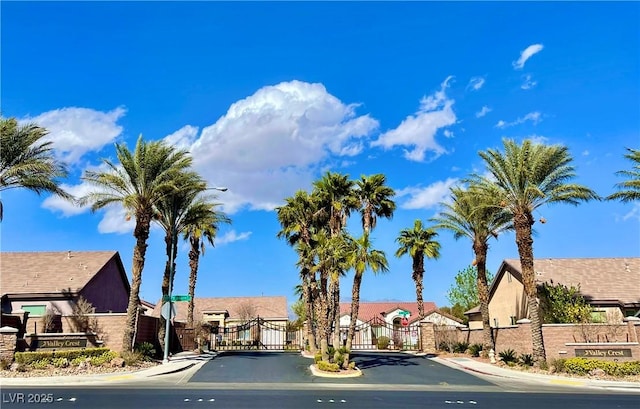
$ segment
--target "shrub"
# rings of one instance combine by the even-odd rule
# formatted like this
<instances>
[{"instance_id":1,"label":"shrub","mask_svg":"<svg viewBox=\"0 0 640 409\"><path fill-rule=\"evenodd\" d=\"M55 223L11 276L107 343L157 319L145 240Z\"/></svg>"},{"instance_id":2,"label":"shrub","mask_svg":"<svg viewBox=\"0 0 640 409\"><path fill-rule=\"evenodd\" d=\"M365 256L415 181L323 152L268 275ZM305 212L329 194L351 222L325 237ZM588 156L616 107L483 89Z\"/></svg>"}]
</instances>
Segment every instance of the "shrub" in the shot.
<instances>
[{"instance_id":1,"label":"shrub","mask_svg":"<svg viewBox=\"0 0 640 409\"><path fill-rule=\"evenodd\" d=\"M401 336L398 334L397 336L396 334L393 338L394 347L399 350L400 350L403 348L404 344L404 342Z\"/></svg>"},{"instance_id":2,"label":"shrub","mask_svg":"<svg viewBox=\"0 0 640 409\"><path fill-rule=\"evenodd\" d=\"M108 348L88 348L84 349L64 350L59 351L43 352L38 351L34 352L17 352L15 355L16 362L26 364L43 359L62 358L66 358L70 360L73 360L78 357L87 358L98 356L110 351Z\"/></svg>"},{"instance_id":3,"label":"shrub","mask_svg":"<svg viewBox=\"0 0 640 409\"><path fill-rule=\"evenodd\" d=\"M355 365L356 365L354 361L351 361L348 365L348 369L353 370L355 369Z\"/></svg>"},{"instance_id":4,"label":"shrub","mask_svg":"<svg viewBox=\"0 0 640 409\"><path fill-rule=\"evenodd\" d=\"M480 353L483 349L483 345L481 344L471 344L468 349L470 354L474 357L479 357L480 355Z\"/></svg>"},{"instance_id":5,"label":"shrub","mask_svg":"<svg viewBox=\"0 0 640 409\"><path fill-rule=\"evenodd\" d=\"M389 337L384 336L380 336L377 340L377 348L380 349L387 349L390 343L390 341Z\"/></svg>"},{"instance_id":6,"label":"shrub","mask_svg":"<svg viewBox=\"0 0 640 409\"><path fill-rule=\"evenodd\" d=\"M146 342L142 342L144 343L137 344L135 348L137 352L141 353L145 360L150 360L156 356L156 350L152 343Z\"/></svg>"},{"instance_id":7,"label":"shrub","mask_svg":"<svg viewBox=\"0 0 640 409\"><path fill-rule=\"evenodd\" d=\"M323 371L334 372L339 372L340 368L338 364L334 363L330 363L322 361L321 361L317 363L317 365L318 369Z\"/></svg>"},{"instance_id":8,"label":"shrub","mask_svg":"<svg viewBox=\"0 0 640 409\"><path fill-rule=\"evenodd\" d=\"M533 366L533 365L535 361L532 354L521 354L518 360L519 363L524 366Z\"/></svg>"},{"instance_id":9,"label":"shrub","mask_svg":"<svg viewBox=\"0 0 640 409\"><path fill-rule=\"evenodd\" d=\"M92 366L102 366L106 364L112 362L110 361L117 357L116 353L112 351L109 351L99 356L95 356L90 358L90 362Z\"/></svg>"},{"instance_id":10,"label":"shrub","mask_svg":"<svg viewBox=\"0 0 640 409\"><path fill-rule=\"evenodd\" d=\"M73 366L78 366L83 362L85 361L85 358L81 357L76 357L71 360L70 363Z\"/></svg>"},{"instance_id":11,"label":"shrub","mask_svg":"<svg viewBox=\"0 0 640 409\"><path fill-rule=\"evenodd\" d=\"M0 370L5 370L9 369L11 365L11 361L6 359L0 359Z\"/></svg>"},{"instance_id":12,"label":"shrub","mask_svg":"<svg viewBox=\"0 0 640 409\"><path fill-rule=\"evenodd\" d=\"M51 362L55 368L65 368L69 366L70 364L69 360L67 358L61 357L57 357L59 358L53 358Z\"/></svg>"},{"instance_id":13,"label":"shrub","mask_svg":"<svg viewBox=\"0 0 640 409\"><path fill-rule=\"evenodd\" d=\"M453 352L456 353L465 353L469 347L469 343L465 342L458 342L453 345Z\"/></svg>"},{"instance_id":14,"label":"shrub","mask_svg":"<svg viewBox=\"0 0 640 409\"><path fill-rule=\"evenodd\" d=\"M314 356L314 363L316 363L316 364L321 361L322 361L322 354L321 352L317 352Z\"/></svg>"},{"instance_id":15,"label":"shrub","mask_svg":"<svg viewBox=\"0 0 640 409\"><path fill-rule=\"evenodd\" d=\"M546 370L544 371L549 370L549 365L547 361L541 361L540 364L540 369L544 370Z\"/></svg>"},{"instance_id":16,"label":"shrub","mask_svg":"<svg viewBox=\"0 0 640 409\"><path fill-rule=\"evenodd\" d=\"M578 357L565 359L564 367L566 372L569 373L584 375L595 369L601 369L608 375L618 376L633 375L640 375L640 361L626 362L605 361Z\"/></svg>"},{"instance_id":17,"label":"shrub","mask_svg":"<svg viewBox=\"0 0 640 409\"><path fill-rule=\"evenodd\" d=\"M144 359L142 355L138 352L124 351L120 353L120 357L124 360L126 366L134 366L138 364Z\"/></svg>"},{"instance_id":18,"label":"shrub","mask_svg":"<svg viewBox=\"0 0 640 409\"><path fill-rule=\"evenodd\" d=\"M515 363L517 360L516 352L512 349L508 349L499 353L499 356L502 361L507 364L511 363Z\"/></svg>"},{"instance_id":19,"label":"shrub","mask_svg":"<svg viewBox=\"0 0 640 409\"><path fill-rule=\"evenodd\" d=\"M445 341L443 341L439 343L438 348L439 350L448 352L452 352L453 350L453 348L451 344Z\"/></svg>"},{"instance_id":20,"label":"shrub","mask_svg":"<svg viewBox=\"0 0 640 409\"><path fill-rule=\"evenodd\" d=\"M554 367L556 372L565 372L565 365L566 359L564 358L557 358L559 359L554 359L551 361L551 365Z\"/></svg>"},{"instance_id":21,"label":"shrub","mask_svg":"<svg viewBox=\"0 0 640 409\"><path fill-rule=\"evenodd\" d=\"M31 362L30 364L31 368L36 369L47 369L50 363L50 359L44 358L39 360Z\"/></svg>"}]
</instances>

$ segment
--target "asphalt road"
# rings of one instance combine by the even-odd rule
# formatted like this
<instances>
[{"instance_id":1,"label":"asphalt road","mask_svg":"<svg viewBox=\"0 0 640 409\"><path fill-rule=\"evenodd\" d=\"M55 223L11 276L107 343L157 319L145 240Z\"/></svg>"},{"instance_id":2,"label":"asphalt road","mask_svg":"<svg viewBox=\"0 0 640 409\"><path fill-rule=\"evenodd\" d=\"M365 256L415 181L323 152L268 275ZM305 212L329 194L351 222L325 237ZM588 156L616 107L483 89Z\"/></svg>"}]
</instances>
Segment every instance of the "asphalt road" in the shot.
<instances>
[{"instance_id":1,"label":"asphalt road","mask_svg":"<svg viewBox=\"0 0 640 409\"><path fill-rule=\"evenodd\" d=\"M425 357L399 353L379 353L355 352L351 358L363 372L363 376L355 378L337 379L318 377L312 375L308 367L314 362L297 354L288 353L239 352L221 355L206 364L190 379L190 383L333 383L358 385L369 384L438 385L442 386L453 385L486 386L492 385L479 378L437 363Z\"/></svg>"},{"instance_id":2,"label":"asphalt road","mask_svg":"<svg viewBox=\"0 0 640 409\"><path fill-rule=\"evenodd\" d=\"M70 408L105 409L109 408L126 409L152 408L157 409L203 408L248 409L289 409L335 407L358 409L374 409L448 408L537 409L541 408L550 409L638 409L639 395L566 394L483 392L413 392L334 390L230 390L182 389L102 388L98 389L84 388L16 389L3 387L1 408L45 407L65 409Z\"/></svg>"}]
</instances>

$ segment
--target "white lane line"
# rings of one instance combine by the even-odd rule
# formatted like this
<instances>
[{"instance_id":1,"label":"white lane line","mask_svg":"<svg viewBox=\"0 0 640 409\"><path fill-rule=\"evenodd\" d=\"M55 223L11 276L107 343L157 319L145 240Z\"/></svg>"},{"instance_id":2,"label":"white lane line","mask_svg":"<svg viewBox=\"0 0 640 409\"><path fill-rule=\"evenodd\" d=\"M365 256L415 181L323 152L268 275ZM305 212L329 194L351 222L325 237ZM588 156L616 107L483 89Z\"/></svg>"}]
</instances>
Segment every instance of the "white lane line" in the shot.
<instances>
[{"instance_id":1,"label":"white lane line","mask_svg":"<svg viewBox=\"0 0 640 409\"><path fill-rule=\"evenodd\" d=\"M62 401L64 400L62 399L64 398L60 397L55 400L59 402Z\"/></svg>"},{"instance_id":2,"label":"white lane line","mask_svg":"<svg viewBox=\"0 0 640 409\"><path fill-rule=\"evenodd\" d=\"M329 400L330 403L334 403L334 400L332 399Z\"/></svg>"},{"instance_id":3,"label":"white lane line","mask_svg":"<svg viewBox=\"0 0 640 409\"><path fill-rule=\"evenodd\" d=\"M470 399L469 404L475 404L473 405L477 404L477 402L472 400L471 401Z\"/></svg>"},{"instance_id":4,"label":"white lane line","mask_svg":"<svg viewBox=\"0 0 640 409\"><path fill-rule=\"evenodd\" d=\"M322 400L321 399L317 399L318 404L319 403L322 403Z\"/></svg>"},{"instance_id":5,"label":"white lane line","mask_svg":"<svg viewBox=\"0 0 640 409\"><path fill-rule=\"evenodd\" d=\"M201 402L204 400L201 398L197 400L199 401L197 402Z\"/></svg>"},{"instance_id":6,"label":"white lane line","mask_svg":"<svg viewBox=\"0 0 640 409\"><path fill-rule=\"evenodd\" d=\"M216 400L213 398L208 400L210 401L208 402L213 402Z\"/></svg>"},{"instance_id":7,"label":"white lane line","mask_svg":"<svg viewBox=\"0 0 640 409\"><path fill-rule=\"evenodd\" d=\"M191 400L189 398L185 398L184 400L185 402L189 402Z\"/></svg>"},{"instance_id":8,"label":"white lane line","mask_svg":"<svg viewBox=\"0 0 640 409\"><path fill-rule=\"evenodd\" d=\"M445 400L445 403L447 404L451 404L454 402L447 400Z\"/></svg>"},{"instance_id":9,"label":"white lane line","mask_svg":"<svg viewBox=\"0 0 640 409\"><path fill-rule=\"evenodd\" d=\"M76 398L74 397L69 399L67 399L71 402L75 402L76 400Z\"/></svg>"},{"instance_id":10,"label":"white lane line","mask_svg":"<svg viewBox=\"0 0 640 409\"><path fill-rule=\"evenodd\" d=\"M344 403L348 402L347 401L343 399L339 402Z\"/></svg>"}]
</instances>

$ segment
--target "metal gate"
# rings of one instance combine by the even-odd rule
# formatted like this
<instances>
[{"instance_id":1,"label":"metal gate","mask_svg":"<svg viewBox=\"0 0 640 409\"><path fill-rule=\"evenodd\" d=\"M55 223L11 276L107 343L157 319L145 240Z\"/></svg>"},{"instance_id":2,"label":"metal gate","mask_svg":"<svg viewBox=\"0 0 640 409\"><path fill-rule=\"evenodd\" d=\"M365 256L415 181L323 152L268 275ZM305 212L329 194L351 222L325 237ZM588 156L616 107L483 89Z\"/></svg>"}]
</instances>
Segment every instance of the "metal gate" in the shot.
<instances>
[{"instance_id":1,"label":"metal gate","mask_svg":"<svg viewBox=\"0 0 640 409\"><path fill-rule=\"evenodd\" d=\"M216 333L211 333L211 348L218 350L287 350L298 351L302 349L303 332L301 329L295 330L291 330L286 326L288 325L267 321L259 317L238 325L222 328L218 328Z\"/></svg>"},{"instance_id":2,"label":"metal gate","mask_svg":"<svg viewBox=\"0 0 640 409\"><path fill-rule=\"evenodd\" d=\"M352 350L380 349L387 343L387 349L396 350L420 350L421 347L420 326L418 322L413 325L406 326L390 324L380 319L374 319L356 326L354 338L352 344ZM343 327L340 331L347 331L349 327Z\"/></svg>"}]
</instances>

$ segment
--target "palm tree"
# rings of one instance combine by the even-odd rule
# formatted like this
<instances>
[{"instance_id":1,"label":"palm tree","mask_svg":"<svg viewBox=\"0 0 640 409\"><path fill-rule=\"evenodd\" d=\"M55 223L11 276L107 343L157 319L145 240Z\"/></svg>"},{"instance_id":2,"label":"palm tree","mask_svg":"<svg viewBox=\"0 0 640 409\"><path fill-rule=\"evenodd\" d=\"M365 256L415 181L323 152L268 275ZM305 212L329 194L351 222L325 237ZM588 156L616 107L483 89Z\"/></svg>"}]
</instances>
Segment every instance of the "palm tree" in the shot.
<instances>
[{"instance_id":1,"label":"palm tree","mask_svg":"<svg viewBox=\"0 0 640 409\"><path fill-rule=\"evenodd\" d=\"M385 185L386 181L385 175L381 174L376 174L368 177L362 175L360 180L356 181L355 193L359 206L362 218L362 225L365 233L369 233L371 229L375 228L378 217L382 217L392 219L396 206L395 202L391 199L395 194L393 189Z\"/></svg>"},{"instance_id":2,"label":"palm tree","mask_svg":"<svg viewBox=\"0 0 640 409\"><path fill-rule=\"evenodd\" d=\"M510 223L511 215L497 206L497 195L489 195L481 194L473 185L466 190L459 187L451 188L451 195L452 201L448 203L442 203L444 210L430 221L437 223L433 228L440 229L447 229L453 232L456 240L465 237L471 240L472 246L475 256L475 261L477 273L477 291L483 325L483 351L488 352L493 346L488 306L488 287L486 269L486 261L490 237L497 238L499 233L512 227ZM490 200L486 203L482 201Z\"/></svg>"},{"instance_id":3,"label":"palm tree","mask_svg":"<svg viewBox=\"0 0 640 409\"><path fill-rule=\"evenodd\" d=\"M123 144L116 144L116 152L119 164L104 159L107 171L87 171L82 179L98 188L79 199L80 204L91 204L91 210L96 211L110 205L120 204L135 217L135 226L133 234L136 240L133 253L131 288L127 311L127 320L123 336L123 349L133 349L136 320L140 304L139 295L151 222L154 216L155 208L166 197L175 193L180 174L184 172L190 167L192 160L187 151L177 150L161 141L146 142L140 135L133 153Z\"/></svg>"},{"instance_id":4,"label":"palm tree","mask_svg":"<svg viewBox=\"0 0 640 409\"><path fill-rule=\"evenodd\" d=\"M362 280L365 271L369 269L375 274L388 271L388 263L384 252L372 248L372 243L369 237L369 233L365 232L362 237L352 241L352 249L349 254L349 264L354 268L354 277L352 290L351 311L346 347L347 351L344 361L344 368L347 369L349 362L349 358L348 354L351 349L354 336L359 307L359 297Z\"/></svg>"},{"instance_id":5,"label":"palm tree","mask_svg":"<svg viewBox=\"0 0 640 409\"><path fill-rule=\"evenodd\" d=\"M415 220L413 228L403 229L395 240L400 245L395 254L396 258L408 254L412 257L412 275L416 288L416 293L418 309L420 318L424 318L423 290L424 258L438 259L440 255L440 243L434 239L439 235L433 228L423 228L422 222L419 220Z\"/></svg>"},{"instance_id":6,"label":"palm tree","mask_svg":"<svg viewBox=\"0 0 640 409\"><path fill-rule=\"evenodd\" d=\"M358 201L354 194L354 182L346 175L335 173L327 172L322 178L314 183L314 195L318 198L322 212L328 219L328 229L329 233L332 238L342 235L348 219L352 211L358 209ZM330 282L332 300L329 305L330 309L330 321L334 323L334 346L340 343L339 320L340 276L344 275L344 270L338 274L332 275L332 279Z\"/></svg>"},{"instance_id":7,"label":"palm tree","mask_svg":"<svg viewBox=\"0 0 640 409\"><path fill-rule=\"evenodd\" d=\"M473 179L488 188L487 195L497 195L500 206L512 216L518 250L531 325L534 358L538 364L546 360L538 304L534 267L532 228L534 222L533 211L547 203L566 203L576 205L580 202L599 198L597 194L585 186L567 182L575 177L574 168L571 164L572 160L567 147L559 145L549 145L539 144L527 139L520 146L514 140L504 139L504 153L491 149L478 153L485 162L491 178L474 176Z\"/></svg>"},{"instance_id":8,"label":"palm tree","mask_svg":"<svg viewBox=\"0 0 640 409\"><path fill-rule=\"evenodd\" d=\"M282 229L278 234L278 238L285 238L289 244L295 248L299 258L298 265L300 269L301 287L302 296L306 305L307 317L307 338L309 342L310 351L314 354L317 348L313 308L314 302L316 282L315 273L312 273L313 261L311 254L312 235L316 229L316 225L320 215L316 198L303 190L299 190L293 196L285 200L286 204L275 209Z\"/></svg>"},{"instance_id":9,"label":"palm tree","mask_svg":"<svg viewBox=\"0 0 640 409\"><path fill-rule=\"evenodd\" d=\"M190 245L189 258L190 273L189 280L189 294L190 298L187 313L187 321L189 326L193 327L193 322L195 287L197 278L200 254L204 255L205 251L205 241L213 246L218 229L219 223L231 223L231 221L224 212L216 209L222 204L210 201L211 198L201 198L192 203L187 209L184 222L184 227L181 231L184 239L189 241Z\"/></svg>"},{"instance_id":10,"label":"palm tree","mask_svg":"<svg viewBox=\"0 0 640 409\"><path fill-rule=\"evenodd\" d=\"M627 148L628 153L623 156L632 162L633 165L632 170L625 170L616 172L617 175L625 176L630 179L615 185L619 190L619 191L608 196L606 200L620 200L623 202L627 202L640 201L640 150L637 149Z\"/></svg>"},{"instance_id":11,"label":"palm tree","mask_svg":"<svg viewBox=\"0 0 640 409\"><path fill-rule=\"evenodd\" d=\"M46 193L52 193L68 200L73 200L73 197L59 186L59 178L65 178L68 174L66 166L55 158L51 141L42 141L43 137L47 135L47 130L34 124L19 125L15 118L4 119L0 117L0 144L2 153L0 157L0 191L16 188L26 188L39 194ZM0 199L0 222L3 218L3 205Z\"/></svg>"}]
</instances>

